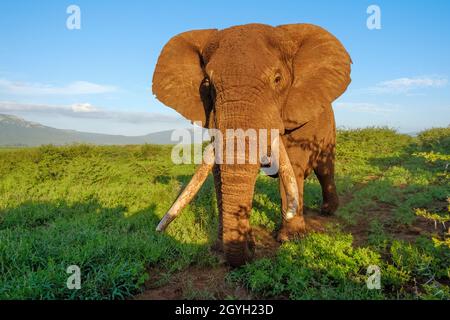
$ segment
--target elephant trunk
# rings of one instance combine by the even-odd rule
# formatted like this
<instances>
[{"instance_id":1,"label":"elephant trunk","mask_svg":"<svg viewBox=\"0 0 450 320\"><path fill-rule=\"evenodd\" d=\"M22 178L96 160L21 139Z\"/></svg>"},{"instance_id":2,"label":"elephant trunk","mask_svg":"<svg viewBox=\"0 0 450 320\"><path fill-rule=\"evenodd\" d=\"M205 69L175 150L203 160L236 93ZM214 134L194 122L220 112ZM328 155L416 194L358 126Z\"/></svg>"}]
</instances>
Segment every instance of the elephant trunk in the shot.
<instances>
[{"instance_id":1,"label":"elephant trunk","mask_svg":"<svg viewBox=\"0 0 450 320\"><path fill-rule=\"evenodd\" d=\"M233 266L239 266L251 259L254 249L254 241L251 230L249 219L257 176L261 165L259 161L255 164L250 163L249 158L249 153L248 140L246 140L245 159L244 163L239 165L233 164L227 164L215 165L214 172L219 211L219 240L222 244L228 262ZM287 221L291 219L296 215L299 203L298 194L298 188L292 166L283 143L280 136L276 136L272 143L270 161L277 169L282 183L286 192L287 202L287 210L283 218ZM225 140L224 146L234 142L233 138L229 141Z\"/></svg>"},{"instance_id":2,"label":"elephant trunk","mask_svg":"<svg viewBox=\"0 0 450 320\"><path fill-rule=\"evenodd\" d=\"M246 165L230 165L224 164L219 166L214 170L215 176L216 190L218 197L218 203L220 220L219 227L219 237L222 241L224 253L229 264L235 267L244 264L252 258L254 247L254 243L251 234L251 229L249 221L249 217L252 207L253 194L259 167L258 165L244 164Z\"/></svg>"}]
</instances>

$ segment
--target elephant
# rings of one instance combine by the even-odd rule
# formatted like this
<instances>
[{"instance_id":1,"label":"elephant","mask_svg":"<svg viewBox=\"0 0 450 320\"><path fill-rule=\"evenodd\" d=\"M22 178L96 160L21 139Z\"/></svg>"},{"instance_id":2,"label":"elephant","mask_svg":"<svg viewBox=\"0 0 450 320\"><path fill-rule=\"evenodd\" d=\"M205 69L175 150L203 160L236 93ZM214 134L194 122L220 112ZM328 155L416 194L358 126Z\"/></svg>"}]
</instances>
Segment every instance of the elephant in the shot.
<instances>
[{"instance_id":1,"label":"elephant","mask_svg":"<svg viewBox=\"0 0 450 320\"><path fill-rule=\"evenodd\" d=\"M347 51L337 38L321 27L310 24L291 24L276 26L255 23L230 27L222 30L210 29L188 31L172 37L162 49L153 74L152 90L157 99L193 122L200 123L202 127L223 132L229 129L278 129L279 167L278 175L281 204L282 222L277 239L282 242L303 236L306 232L303 214L303 198L304 180L314 171L321 185L323 201L320 214L331 215L337 210L339 202L334 178L336 129L332 102L344 93L350 83L351 59ZM156 230L163 231L196 194L211 170L213 174L219 214L217 246L223 251L228 263L233 267L242 266L254 257L255 245L249 220L252 205L255 183L263 163L260 158L256 163L204 163L199 166L192 179L159 224ZM233 146L234 139L224 139L224 145Z\"/></svg>"}]
</instances>

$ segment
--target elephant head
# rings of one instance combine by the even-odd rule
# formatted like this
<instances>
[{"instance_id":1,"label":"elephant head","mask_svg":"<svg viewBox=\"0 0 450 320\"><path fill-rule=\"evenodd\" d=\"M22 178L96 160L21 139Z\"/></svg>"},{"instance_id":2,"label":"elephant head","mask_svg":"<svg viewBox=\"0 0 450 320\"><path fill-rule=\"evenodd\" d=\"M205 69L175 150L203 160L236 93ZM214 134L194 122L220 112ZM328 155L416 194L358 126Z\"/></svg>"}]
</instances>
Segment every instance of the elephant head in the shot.
<instances>
[{"instance_id":1,"label":"elephant head","mask_svg":"<svg viewBox=\"0 0 450 320\"><path fill-rule=\"evenodd\" d=\"M166 44L161 53L153 77L153 92L159 100L192 121L200 122L204 128L214 128L224 133L227 129L277 129L281 135L297 128L314 119L334 100L344 92L350 82L350 57L339 41L332 35L320 27L307 24L294 24L275 27L259 24L251 24L220 30L211 29L185 32L174 37ZM192 198L198 190L212 168L214 172L220 217L219 235L228 262L234 266L242 265L251 257L252 243L249 215L251 209L255 183L261 164L262 163L220 164L204 163L197 171L191 181L158 226L158 230L163 230L167 225ZM282 142L278 138L279 150L279 173L288 196L290 214L295 214L298 192L292 167ZM234 139L224 139L224 145L235 144Z\"/></svg>"}]
</instances>

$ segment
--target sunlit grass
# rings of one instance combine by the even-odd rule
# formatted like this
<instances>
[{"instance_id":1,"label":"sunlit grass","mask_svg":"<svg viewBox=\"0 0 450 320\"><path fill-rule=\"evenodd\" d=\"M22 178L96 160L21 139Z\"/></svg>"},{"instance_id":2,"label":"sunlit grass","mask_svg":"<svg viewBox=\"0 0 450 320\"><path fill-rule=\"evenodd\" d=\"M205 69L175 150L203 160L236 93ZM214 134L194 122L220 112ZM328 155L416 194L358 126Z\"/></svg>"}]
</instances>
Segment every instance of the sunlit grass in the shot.
<instances>
[{"instance_id":1,"label":"sunlit grass","mask_svg":"<svg viewBox=\"0 0 450 320\"><path fill-rule=\"evenodd\" d=\"M81 145L62 147L47 146L23 149L0 149L0 299L126 299L140 292L150 269L165 270L167 276L194 265L208 269L219 265L220 259L208 249L217 237L217 212L213 180L210 176L201 191L178 219L172 223L165 234L156 234L155 226L193 174L196 165L173 165L170 160L171 147L150 145L114 147ZM450 193L448 163L450 133L447 128L427 131L414 138L386 129L374 128L339 132L338 136L336 181L342 204L337 213L342 223L324 234L312 234L301 240L281 246L275 257L260 259L230 273L227 278L234 285L243 285L254 297L305 299L328 298L336 299L449 298L450 256L447 238L441 234L402 239L395 229L413 227L418 218L416 209L440 214ZM276 231L281 221L277 180L261 175L257 182L251 223L265 228L270 232ZM316 178L312 176L305 183L305 203L308 208L319 209L321 204L321 190ZM382 277L382 290L368 290L365 283L368 264L379 264ZM82 290L66 289L67 268L70 264L80 266L82 274ZM350 228L359 226L366 223L367 238L360 247L355 247ZM206 290L200 297L211 297Z\"/></svg>"}]
</instances>

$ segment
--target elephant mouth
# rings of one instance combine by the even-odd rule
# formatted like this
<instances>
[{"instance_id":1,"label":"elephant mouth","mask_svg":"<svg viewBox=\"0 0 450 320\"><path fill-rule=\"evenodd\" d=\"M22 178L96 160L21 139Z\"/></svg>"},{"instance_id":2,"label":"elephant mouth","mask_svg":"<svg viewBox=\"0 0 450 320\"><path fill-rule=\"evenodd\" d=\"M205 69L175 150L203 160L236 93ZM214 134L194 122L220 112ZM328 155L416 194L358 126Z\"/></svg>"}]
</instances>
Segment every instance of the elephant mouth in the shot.
<instances>
[{"instance_id":1,"label":"elephant mouth","mask_svg":"<svg viewBox=\"0 0 450 320\"><path fill-rule=\"evenodd\" d=\"M271 155L261 160L261 168L264 170L270 167L272 172L277 173L286 192L287 205L287 209L284 213L284 219L289 220L295 216L299 205L299 195L298 188L294 172L282 139L278 136L273 141L271 149ZM186 205L192 200L206 180L214 165L215 154L213 146L210 146L205 150L204 161L197 169L187 186L181 193L168 211L163 217L155 230L160 232L164 231L168 226L181 212Z\"/></svg>"}]
</instances>

